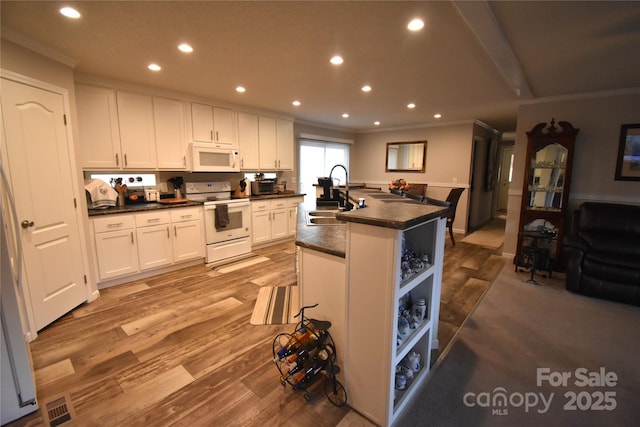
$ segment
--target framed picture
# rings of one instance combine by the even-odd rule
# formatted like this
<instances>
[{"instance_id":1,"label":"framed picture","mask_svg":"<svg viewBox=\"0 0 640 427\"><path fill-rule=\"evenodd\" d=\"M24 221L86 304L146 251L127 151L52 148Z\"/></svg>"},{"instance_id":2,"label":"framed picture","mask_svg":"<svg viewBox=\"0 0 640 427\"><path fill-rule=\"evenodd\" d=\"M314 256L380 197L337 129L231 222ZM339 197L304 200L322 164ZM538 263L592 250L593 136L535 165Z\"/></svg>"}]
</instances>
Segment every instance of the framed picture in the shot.
<instances>
[{"instance_id":1,"label":"framed picture","mask_svg":"<svg viewBox=\"0 0 640 427\"><path fill-rule=\"evenodd\" d=\"M626 124L621 126L620 138L615 177L615 180L640 181L640 124Z\"/></svg>"}]
</instances>

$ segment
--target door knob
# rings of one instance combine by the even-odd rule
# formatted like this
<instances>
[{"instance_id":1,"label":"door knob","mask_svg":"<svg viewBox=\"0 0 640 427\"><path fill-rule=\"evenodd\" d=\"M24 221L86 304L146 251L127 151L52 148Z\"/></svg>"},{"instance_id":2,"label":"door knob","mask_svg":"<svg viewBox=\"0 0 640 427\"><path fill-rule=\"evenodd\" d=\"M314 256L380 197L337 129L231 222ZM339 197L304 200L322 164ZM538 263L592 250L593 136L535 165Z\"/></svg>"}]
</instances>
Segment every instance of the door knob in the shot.
<instances>
[{"instance_id":1,"label":"door knob","mask_svg":"<svg viewBox=\"0 0 640 427\"><path fill-rule=\"evenodd\" d=\"M27 229L25 228L33 227L35 225L33 221L25 220L23 220L21 224L22 228Z\"/></svg>"}]
</instances>

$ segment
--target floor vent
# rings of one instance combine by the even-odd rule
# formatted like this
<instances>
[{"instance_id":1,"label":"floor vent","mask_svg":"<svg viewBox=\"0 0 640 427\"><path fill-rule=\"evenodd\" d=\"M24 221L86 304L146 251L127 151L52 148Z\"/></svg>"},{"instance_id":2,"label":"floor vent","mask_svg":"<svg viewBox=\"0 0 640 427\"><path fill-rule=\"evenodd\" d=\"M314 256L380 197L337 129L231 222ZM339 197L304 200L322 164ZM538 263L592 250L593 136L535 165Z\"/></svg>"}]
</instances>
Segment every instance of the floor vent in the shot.
<instances>
[{"instance_id":1,"label":"floor vent","mask_svg":"<svg viewBox=\"0 0 640 427\"><path fill-rule=\"evenodd\" d=\"M71 406L69 395L65 395L46 404L43 411L45 416L46 424L51 427L59 426L69 421L74 417L73 410Z\"/></svg>"}]
</instances>

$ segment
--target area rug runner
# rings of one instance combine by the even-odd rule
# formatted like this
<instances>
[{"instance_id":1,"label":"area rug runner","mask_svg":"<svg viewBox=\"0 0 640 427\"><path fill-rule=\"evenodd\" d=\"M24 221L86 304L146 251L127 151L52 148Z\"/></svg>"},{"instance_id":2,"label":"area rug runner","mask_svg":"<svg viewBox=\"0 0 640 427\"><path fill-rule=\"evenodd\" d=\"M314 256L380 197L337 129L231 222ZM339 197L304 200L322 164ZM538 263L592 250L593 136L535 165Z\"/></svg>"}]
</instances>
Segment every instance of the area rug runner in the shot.
<instances>
[{"instance_id":1,"label":"area rug runner","mask_svg":"<svg viewBox=\"0 0 640 427\"><path fill-rule=\"evenodd\" d=\"M258 295L250 321L251 325L260 325L281 324L294 323L298 320L293 317L299 312L298 290L298 286L277 286L273 287L262 287L259 291Z\"/></svg>"}]
</instances>

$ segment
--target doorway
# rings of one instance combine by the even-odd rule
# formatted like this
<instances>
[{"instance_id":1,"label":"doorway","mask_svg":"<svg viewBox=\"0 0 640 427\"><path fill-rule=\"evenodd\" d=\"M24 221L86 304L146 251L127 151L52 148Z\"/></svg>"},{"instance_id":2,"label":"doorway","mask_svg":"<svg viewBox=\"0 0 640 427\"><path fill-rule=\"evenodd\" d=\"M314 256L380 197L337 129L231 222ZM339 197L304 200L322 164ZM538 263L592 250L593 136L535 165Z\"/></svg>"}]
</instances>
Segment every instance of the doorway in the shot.
<instances>
[{"instance_id":1,"label":"doorway","mask_svg":"<svg viewBox=\"0 0 640 427\"><path fill-rule=\"evenodd\" d=\"M508 204L508 194L512 180L513 170L514 150L514 146L512 145L501 145L499 152L499 162L498 193L497 197L498 201L498 215L506 215Z\"/></svg>"}]
</instances>

